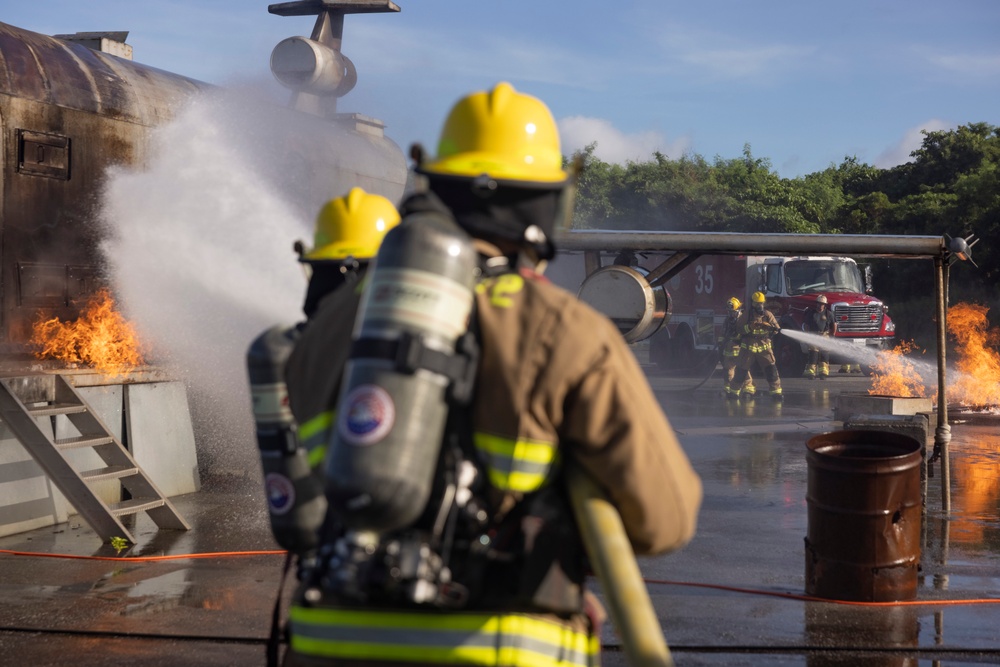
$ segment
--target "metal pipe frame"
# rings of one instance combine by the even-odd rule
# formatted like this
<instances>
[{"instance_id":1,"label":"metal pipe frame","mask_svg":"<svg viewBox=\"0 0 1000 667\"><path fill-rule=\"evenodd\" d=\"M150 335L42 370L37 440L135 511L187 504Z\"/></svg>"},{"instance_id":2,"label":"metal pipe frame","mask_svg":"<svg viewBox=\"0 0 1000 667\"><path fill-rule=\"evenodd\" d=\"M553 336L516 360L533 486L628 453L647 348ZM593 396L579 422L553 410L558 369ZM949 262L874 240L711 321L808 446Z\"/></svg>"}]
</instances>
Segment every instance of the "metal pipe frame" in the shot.
<instances>
[{"instance_id":1,"label":"metal pipe frame","mask_svg":"<svg viewBox=\"0 0 1000 667\"><path fill-rule=\"evenodd\" d=\"M735 254L766 255L846 255L858 257L891 257L921 259L945 258L949 250L944 236L809 234L758 234L703 232L661 232L586 230L573 230L556 235L555 244L560 251L648 252L694 252L717 255Z\"/></svg>"},{"instance_id":2,"label":"metal pipe frame","mask_svg":"<svg viewBox=\"0 0 1000 667\"><path fill-rule=\"evenodd\" d=\"M558 234L554 243L560 251L573 252L585 251L588 256L588 276L592 265L600 265L600 253L643 252L684 255L692 254L691 260L702 254L723 255L772 255L785 256L808 255L845 255L859 257L886 257L910 259L933 259L936 277L938 390L937 427L935 431L934 452L928 464L940 458L942 462L942 510L950 512L950 469L948 451L951 435L947 414L945 349L948 282L950 262L949 236L807 234L759 234L704 232L573 230ZM661 283L688 264L675 258L650 273Z\"/></svg>"}]
</instances>

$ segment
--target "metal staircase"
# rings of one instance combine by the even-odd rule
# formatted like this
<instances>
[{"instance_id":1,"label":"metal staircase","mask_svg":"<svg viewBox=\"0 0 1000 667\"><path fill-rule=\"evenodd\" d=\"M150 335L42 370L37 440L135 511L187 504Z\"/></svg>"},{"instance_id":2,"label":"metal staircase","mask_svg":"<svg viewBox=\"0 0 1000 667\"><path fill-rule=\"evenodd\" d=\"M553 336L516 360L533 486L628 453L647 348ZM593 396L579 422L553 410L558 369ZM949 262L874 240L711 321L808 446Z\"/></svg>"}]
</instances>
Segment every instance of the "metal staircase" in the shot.
<instances>
[{"instance_id":1,"label":"metal staircase","mask_svg":"<svg viewBox=\"0 0 1000 667\"><path fill-rule=\"evenodd\" d=\"M191 528L139 466L129 452L94 413L66 378L60 375L0 378L0 419L91 527L106 543L116 536L135 543L133 536L119 518L145 512L160 529L187 530ZM104 462L106 467L78 472L63 453L76 448L91 448ZM90 483L117 479L129 498L120 502L106 503L91 488ZM39 422L39 418L53 417L64 414L81 435L64 438L53 438L54 429L46 429Z\"/></svg>"}]
</instances>

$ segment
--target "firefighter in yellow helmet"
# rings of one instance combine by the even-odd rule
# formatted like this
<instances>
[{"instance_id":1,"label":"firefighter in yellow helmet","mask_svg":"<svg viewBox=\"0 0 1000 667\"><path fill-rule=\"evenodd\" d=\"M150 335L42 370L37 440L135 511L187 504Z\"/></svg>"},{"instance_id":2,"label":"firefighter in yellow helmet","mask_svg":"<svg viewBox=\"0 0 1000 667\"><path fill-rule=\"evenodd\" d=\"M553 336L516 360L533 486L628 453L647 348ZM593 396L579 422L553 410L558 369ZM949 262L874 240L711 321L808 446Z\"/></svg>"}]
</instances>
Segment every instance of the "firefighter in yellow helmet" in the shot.
<instances>
[{"instance_id":1,"label":"firefighter in yellow helmet","mask_svg":"<svg viewBox=\"0 0 1000 667\"><path fill-rule=\"evenodd\" d=\"M722 333L719 340L723 368L725 375L723 387L723 393L728 395L734 392L731 388L738 364L742 334L738 326L743 310L741 302L733 296L726 303L727 316L723 324ZM744 395L751 396L755 394L755 388L751 377L748 373L740 390Z\"/></svg>"},{"instance_id":2,"label":"firefighter in yellow helmet","mask_svg":"<svg viewBox=\"0 0 1000 667\"><path fill-rule=\"evenodd\" d=\"M277 543L302 559L311 558L319 540L315 533L322 521L325 508L319 464L323 461L331 407L336 401L340 378L350 345L352 325L359 302L358 284L386 232L400 221L397 210L386 198L356 188L324 205L317 216L313 246L306 251L297 243L301 260L312 268L303 309L308 320L293 327L274 326L256 338L248 352L248 367L272 529Z\"/></svg>"},{"instance_id":3,"label":"firefighter in yellow helmet","mask_svg":"<svg viewBox=\"0 0 1000 667\"><path fill-rule=\"evenodd\" d=\"M377 580L345 597L324 583L351 576L348 565L321 565L311 593L296 598L290 616L289 665L429 665L582 666L598 664L600 609L595 597L585 590L585 557L562 481L565 460L572 458L589 471L616 504L635 550L643 554L670 552L693 537L702 486L626 343L612 322L538 274L538 264L554 255L554 233L568 215L573 178L563 167L557 128L549 109L540 101L503 83L459 99L446 119L434 159L421 159L421 150L413 150L425 187L405 200L400 208L404 226L432 216L453 220L470 235L479 254L480 275L470 327L482 349L471 408L455 419L449 432L470 449L484 486L475 492L487 527L481 540L456 541L449 554L457 590L466 592L449 606L400 602Z\"/></svg>"},{"instance_id":4,"label":"firefighter in yellow helmet","mask_svg":"<svg viewBox=\"0 0 1000 667\"><path fill-rule=\"evenodd\" d=\"M359 285L386 232L398 224L401 217L388 199L354 187L347 194L328 201L317 214L312 246L306 250L301 242L296 242L299 259L311 269L303 310L307 320L293 327L274 326L253 340L246 357L270 523L276 541L289 552L288 564L297 559L300 579L312 570L326 513L322 466L342 375L350 347L353 324L360 299ZM280 629L276 617L267 651L268 664L277 664Z\"/></svg>"},{"instance_id":5,"label":"firefighter in yellow helmet","mask_svg":"<svg viewBox=\"0 0 1000 667\"><path fill-rule=\"evenodd\" d=\"M312 246L304 250L299 259L310 268L310 277L303 308L307 321L300 329L299 338L289 359L286 374L289 396L289 406L299 426L298 433L301 445L308 451L311 467L316 468L322 462L342 371L349 351L352 327L360 299L360 284L386 233L400 222L400 216L395 206L386 198L355 186L347 194L332 199L322 206L316 217Z\"/></svg>"},{"instance_id":6,"label":"firefighter in yellow helmet","mask_svg":"<svg viewBox=\"0 0 1000 667\"><path fill-rule=\"evenodd\" d=\"M829 337L833 335L835 325L833 316L828 307L828 298L824 295L818 295L815 307L807 316L804 322L804 329L823 337ZM818 378L825 381L829 375L829 350L810 343L808 351L809 356L804 371L804 377L814 380Z\"/></svg>"},{"instance_id":7,"label":"firefighter in yellow helmet","mask_svg":"<svg viewBox=\"0 0 1000 667\"><path fill-rule=\"evenodd\" d=\"M312 247L303 250L299 260L309 266L311 276L303 309L307 317L312 318L322 298L342 285L348 283L355 284L376 254L385 234L400 221L400 216L394 205L386 198L354 187L347 194L330 200L322 206L316 217Z\"/></svg>"},{"instance_id":8,"label":"firefighter in yellow helmet","mask_svg":"<svg viewBox=\"0 0 1000 667\"><path fill-rule=\"evenodd\" d=\"M740 353L737 371L729 385L728 397L739 398L740 389L750 375L750 369L755 363L760 366L769 384L771 397L778 402L782 399L782 388L772 348L771 338L780 331L780 327L774 315L765 308L765 295L758 290L751 295L752 308L741 316L738 325L741 336Z\"/></svg>"}]
</instances>

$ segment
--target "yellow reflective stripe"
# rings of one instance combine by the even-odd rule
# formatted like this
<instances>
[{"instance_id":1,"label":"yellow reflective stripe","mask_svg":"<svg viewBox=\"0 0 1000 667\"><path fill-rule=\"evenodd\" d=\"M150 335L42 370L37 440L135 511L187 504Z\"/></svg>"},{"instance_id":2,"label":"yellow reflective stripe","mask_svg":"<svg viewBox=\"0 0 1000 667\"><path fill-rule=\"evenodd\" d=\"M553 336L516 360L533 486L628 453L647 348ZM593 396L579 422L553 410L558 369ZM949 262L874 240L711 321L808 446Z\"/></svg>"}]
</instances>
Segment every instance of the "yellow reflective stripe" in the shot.
<instances>
[{"instance_id":1,"label":"yellow reflective stripe","mask_svg":"<svg viewBox=\"0 0 1000 667\"><path fill-rule=\"evenodd\" d=\"M328 430L332 424L335 412L334 410L329 410L321 413L303 423L298 430L300 440L307 440L318 432Z\"/></svg>"},{"instance_id":2,"label":"yellow reflective stripe","mask_svg":"<svg viewBox=\"0 0 1000 667\"><path fill-rule=\"evenodd\" d=\"M491 455L498 455L513 459L518 459L534 463L550 464L555 460L557 450L554 443L520 438L515 440L477 431L474 435L475 446L479 449Z\"/></svg>"},{"instance_id":3,"label":"yellow reflective stripe","mask_svg":"<svg viewBox=\"0 0 1000 667\"><path fill-rule=\"evenodd\" d=\"M307 450L307 459L310 469L315 470L323 464L327 451L327 446L321 445Z\"/></svg>"},{"instance_id":4,"label":"yellow reflective stripe","mask_svg":"<svg viewBox=\"0 0 1000 667\"><path fill-rule=\"evenodd\" d=\"M521 492L530 492L538 489L544 484L553 466L559 459L558 449L555 443L525 439L514 440L491 434L476 432L473 437L475 446L483 455L488 464L489 477L492 484L499 489Z\"/></svg>"},{"instance_id":5,"label":"yellow reflective stripe","mask_svg":"<svg viewBox=\"0 0 1000 667\"><path fill-rule=\"evenodd\" d=\"M544 483L545 479L544 475L521 473L506 473L491 468L489 471L489 478L492 484L497 488L501 490L518 492L523 493L530 493L540 488Z\"/></svg>"},{"instance_id":6,"label":"yellow reflective stripe","mask_svg":"<svg viewBox=\"0 0 1000 667\"><path fill-rule=\"evenodd\" d=\"M327 410L301 424L298 430L299 443L308 451L308 461L311 468L315 469L323 463L327 449L327 444L332 426L335 420L335 410Z\"/></svg>"},{"instance_id":7,"label":"yellow reflective stripe","mask_svg":"<svg viewBox=\"0 0 1000 667\"><path fill-rule=\"evenodd\" d=\"M290 612L292 629L291 646L294 651L314 656L485 665L505 664L520 667L584 666L596 664L599 647L599 638L575 631L566 625L520 614L499 615L458 613L453 614L388 612L322 609L293 606Z\"/></svg>"}]
</instances>

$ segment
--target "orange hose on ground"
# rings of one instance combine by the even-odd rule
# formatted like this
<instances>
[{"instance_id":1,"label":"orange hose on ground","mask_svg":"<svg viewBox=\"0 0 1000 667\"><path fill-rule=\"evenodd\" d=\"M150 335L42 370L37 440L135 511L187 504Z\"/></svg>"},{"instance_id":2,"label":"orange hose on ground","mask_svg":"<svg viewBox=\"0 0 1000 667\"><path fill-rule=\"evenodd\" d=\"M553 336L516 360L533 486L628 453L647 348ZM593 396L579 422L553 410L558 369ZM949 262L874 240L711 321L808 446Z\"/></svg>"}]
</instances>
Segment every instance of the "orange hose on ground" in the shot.
<instances>
[{"instance_id":1,"label":"orange hose on ground","mask_svg":"<svg viewBox=\"0 0 1000 667\"><path fill-rule=\"evenodd\" d=\"M645 579L646 584L656 584L695 587L709 588L755 595L764 595L799 601L824 602L847 605L880 607L903 606L948 606L978 604L1000 604L1000 598L985 598L950 600L923 600L880 602L873 602L838 600L788 593L751 589L713 584L664 580Z\"/></svg>"},{"instance_id":2,"label":"orange hose on ground","mask_svg":"<svg viewBox=\"0 0 1000 667\"><path fill-rule=\"evenodd\" d=\"M282 550L225 552L220 552L196 554L185 554L154 556L114 557L89 556L64 554L54 554L31 552L23 552L0 549L0 554L5 554L18 556L92 560L143 562L150 562L189 559L197 559L265 555L284 555L288 552Z\"/></svg>"},{"instance_id":3,"label":"orange hose on ground","mask_svg":"<svg viewBox=\"0 0 1000 667\"><path fill-rule=\"evenodd\" d=\"M706 588L755 595L761 595L799 601L824 602L847 605L878 607L905 606L947 606L989 604L1000 604L1000 598L921 600L886 602L872 602L837 600L777 591L769 591L706 583L651 579L643 579L648 584L680 586ZM110 561L123 562L154 562L175 560L254 556L285 555L285 550L269 550L166 555L159 556L109 557L13 551L0 549L0 554L18 556Z\"/></svg>"}]
</instances>

